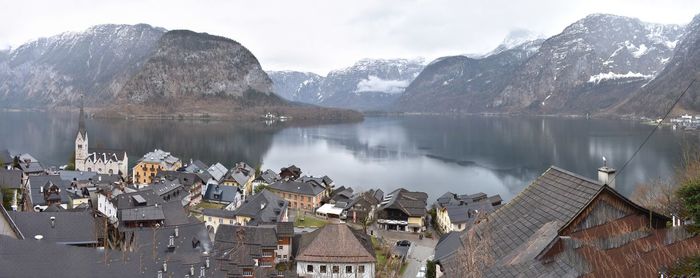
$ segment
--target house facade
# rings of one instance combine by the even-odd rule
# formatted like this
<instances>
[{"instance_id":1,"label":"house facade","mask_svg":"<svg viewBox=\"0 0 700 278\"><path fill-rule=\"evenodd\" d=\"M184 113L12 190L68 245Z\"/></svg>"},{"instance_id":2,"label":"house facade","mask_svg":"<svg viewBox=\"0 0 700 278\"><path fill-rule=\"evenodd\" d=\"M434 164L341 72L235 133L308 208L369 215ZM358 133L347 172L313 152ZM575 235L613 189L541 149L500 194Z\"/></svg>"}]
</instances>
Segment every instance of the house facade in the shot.
<instances>
[{"instance_id":1,"label":"house facade","mask_svg":"<svg viewBox=\"0 0 700 278\"><path fill-rule=\"evenodd\" d=\"M385 195L383 200L380 204L377 214L377 222L380 229L401 231L414 232L414 233L421 232L425 229L425 220L427 213L426 209L428 195L423 192L412 192L401 188Z\"/></svg>"},{"instance_id":2,"label":"house facade","mask_svg":"<svg viewBox=\"0 0 700 278\"><path fill-rule=\"evenodd\" d=\"M344 224L328 224L323 227L313 232L303 234L296 257L296 271L299 276L304 277L324 278L339 277L356 278L354 277L371 278L375 277L376 257L371 241L367 235L360 231L354 230Z\"/></svg>"},{"instance_id":3,"label":"house facade","mask_svg":"<svg viewBox=\"0 0 700 278\"><path fill-rule=\"evenodd\" d=\"M328 197L328 191L321 185L311 182L288 181L282 180L284 181L279 181L270 185L268 189L279 197L283 198L289 202L289 208L296 209L307 211L312 211L321 206L321 202Z\"/></svg>"},{"instance_id":4,"label":"house facade","mask_svg":"<svg viewBox=\"0 0 700 278\"><path fill-rule=\"evenodd\" d=\"M152 183L155 176L161 171L175 171L181 167L182 167L182 163L180 159L174 156L170 153L159 149L157 149L152 152L145 154L132 169L132 179L134 184L141 186L146 186Z\"/></svg>"},{"instance_id":5,"label":"house facade","mask_svg":"<svg viewBox=\"0 0 700 278\"><path fill-rule=\"evenodd\" d=\"M490 213L499 208L502 204L502 198L498 195L488 196L484 193L479 193L468 195L459 195L449 192L447 192L438 199L435 205L436 211L436 223L441 232L444 234L454 231L462 231L466 229L480 217L484 217L486 214Z\"/></svg>"}]
</instances>

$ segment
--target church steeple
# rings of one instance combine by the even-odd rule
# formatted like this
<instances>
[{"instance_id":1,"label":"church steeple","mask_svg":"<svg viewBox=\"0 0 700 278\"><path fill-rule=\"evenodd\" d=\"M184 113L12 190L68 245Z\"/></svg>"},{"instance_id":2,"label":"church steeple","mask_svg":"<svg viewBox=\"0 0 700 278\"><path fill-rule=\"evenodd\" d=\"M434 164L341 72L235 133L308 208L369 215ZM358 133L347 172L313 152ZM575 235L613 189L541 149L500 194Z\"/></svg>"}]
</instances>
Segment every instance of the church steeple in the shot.
<instances>
[{"instance_id":1,"label":"church steeple","mask_svg":"<svg viewBox=\"0 0 700 278\"><path fill-rule=\"evenodd\" d=\"M83 136L83 138L85 138L86 132L85 124L84 109L84 103L83 96L81 96L80 110L79 121L79 126L78 130L79 134Z\"/></svg>"}]
</instances>

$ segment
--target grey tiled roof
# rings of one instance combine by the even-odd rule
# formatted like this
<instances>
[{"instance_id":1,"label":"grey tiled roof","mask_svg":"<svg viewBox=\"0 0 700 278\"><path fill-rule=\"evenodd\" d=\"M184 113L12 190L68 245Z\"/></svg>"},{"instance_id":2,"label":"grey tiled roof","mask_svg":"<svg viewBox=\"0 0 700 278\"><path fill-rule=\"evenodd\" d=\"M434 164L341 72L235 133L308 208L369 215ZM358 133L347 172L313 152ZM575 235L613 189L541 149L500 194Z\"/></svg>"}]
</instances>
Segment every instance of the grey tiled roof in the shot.
<instances>
[{"instance_id":1,"label":"grey tiled roof","mask_svg":"<svg viewBox=\"0 0 700 278\"><path fill-rule=\"evenodd\" d=\"M391 195L391 199L388 200L385 204L380 207L380 210L387 209L397 209L403 211L406 215L411 216L423 216L426 214L427 200L428 197L426 193L422 192L412 192L402 188L400 188L386 195L388 196Z\"/></svg>"},{"instance_id":2,"label":"grey tiled roof","mask_svg":"<svg viewBox=\"0 0 700 278\"><path fill-rule=\"evenodd\" d=\"M237 187L232 186L220 185L209 185L207 189L204 195L203 194L203 199L213 201L225 203L230 203L235 201L237 197L235 196L240 195Z\"/></svg>"},{"instance_id":3,"label":"grey tiled roof","mask_svg":"<svg viewBox=\"0 0 700 278\"><path fill-rule=\"evenodd\" d=\"M249 198L237 209L235 210L237 215L245 216L253 218L254 223L276 222L281 221L282 215L287 209L289 202L267 190L263 190Z\"/></svg>"},{"instance_id":4,"label":"grey tiled roof","mask_svg":"<svg viewBox=\"0 0 700 278\"><path fill-rule=\"evenodd\" d=\"M226 218L231 218L231 219L235 218L235 212L233 211L221 209L216 209L206 208L202 210L202 215L206 216L210 216Z\"/></svg>"},{"instance_id":5,"label":"grey tiled roof","mask_svg":"<svg viewBox=\"0 0 700 278\"><path fill-rule=\"evenodd\" d=\"M91 212L87 211L81 212L72 212L68 211L54 212L9 212L9 214L26 240L34 240L34 235L43 235L43 241L55 243L68 244L80 244L97 243L96 224ZM55 218L53 228L51 225L51 217Z\"/></svg>"},{"instance_id":6,"label":"grey tiled roof","mask_svg":"<svg viewBox=\"0 0 700 278\"><path fill-rule=\"evenodd\" d=\"M293 193L310 196L316 196L320 193L326 189L324 187L312 182L287 181L279 181L270 185L270 188L280 191Z\"/></svg>"},{"instance_id":7,"label":"grey tiled roof","mask_svg":"<svg viewBox=\"0 0 700 278\"><path fill-rule=\"evenodd\" d=\"M14 170L0 169L0 188L19 189L22 187L22 171Z\"/></svg>"},{"instance_id":8,"label":"grey tiled roof","mask_svg":"<svg viewBox=\"0 0 700 278\"><path fill-rule=\"evenodd\" d=\"M143 207L138 207L127 209L119 210L119 219L122 221L143 221L164 220L165 218L162 206L147 206Z\"/></svg>"},{"instance_id":9,"label":"grey tiled roof","mask_svg":"<svg viewBox=\"0 0 700 278\"><path fill-rule=\"evenodd\" d=\"M455 253L462 244L460 236L462 233L454 231L449 233L442 236L439 240L435 248L434 260L439 261Z\"/></svg>"},{"instance_id":10,"label":"grey tiled roof","mask_svg":"<svg viewBox=\"0 0 700 278\"><path fill-rule=\"evenodd\" d=\"M70 183L62 180L58 175L40 175L38 176L29 176L28 182L31 188L31 193L30 197L33 205L41 205L45 204L44 196L41 190L41 186L47 187L51 184L55 184L57 186L61 189L59 193L61 199L61 203L66 203L70 200L66 189L69 187Z\"/></svg>"},{"instance_id":11,"label":"grey tiled roof","mask_svg":"<svg viewBox=\"0 0 700 278\"><path fill-rule=\"evenodd\" d=\"M603 187L599 182L595 181L556 167L551 167L508 203L488 216L487 219L478 224L473 228L481 234L488 235L493 258L499 260L488 270L497 276L504 271L514 270L523 271L523 269L511 266L503 267L504 263L511 260L517 255L530 256L519 252L540 253L548 245L537 243L536 239L541 238L555 230L559 229L579 214L599 193ZM530 266L535 267L541 264L534 262L528 262L526 269ZM450 256L446 261L454 260L456 256ZM513 272L507 272L509 276L518 275ZM557 269L554 273L559 273Z\"/></svg>"}]
</instances>

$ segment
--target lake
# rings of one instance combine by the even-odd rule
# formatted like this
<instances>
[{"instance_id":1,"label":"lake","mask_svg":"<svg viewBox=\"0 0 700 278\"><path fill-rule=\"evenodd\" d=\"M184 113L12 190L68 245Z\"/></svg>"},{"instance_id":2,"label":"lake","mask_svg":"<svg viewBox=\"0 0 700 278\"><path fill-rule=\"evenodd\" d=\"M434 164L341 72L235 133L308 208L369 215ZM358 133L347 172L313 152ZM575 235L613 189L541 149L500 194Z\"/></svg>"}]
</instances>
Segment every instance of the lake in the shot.
<instances>
[{"instance_id":1,"label":"lake","mask_svg":"<svg viewBox=\"0 0 700 278\"><path fill-rule=\"evenodd\" d=\"M369 117L359 123L292 127L227 121L86 119L90 147L119 148L127 150L131 165L147 152L159 147L187 161L198 158L206 163L222 162L228 168L238 160L278 171L281 167L296 164L307 175L328 175L339 185L351 186L356 189L382 188L385 192L400 187L428 192L432 201L444 192L501 194L507 201L550 166L554 165L596 179L596 169L602 165L602 156L608 157L608 164L619 169L634 152L653 127L634 122L596 119L535 117L493 117L404 116L400 117ZM77 125L77 113L0 112L0 148L31 153L45 165L64 165L71 156ZM638 183L671 176L680 164L683 145L697 140L697 135L661 128L615 181L619 190L628 197Z\"/></svg>"}]
</instances>

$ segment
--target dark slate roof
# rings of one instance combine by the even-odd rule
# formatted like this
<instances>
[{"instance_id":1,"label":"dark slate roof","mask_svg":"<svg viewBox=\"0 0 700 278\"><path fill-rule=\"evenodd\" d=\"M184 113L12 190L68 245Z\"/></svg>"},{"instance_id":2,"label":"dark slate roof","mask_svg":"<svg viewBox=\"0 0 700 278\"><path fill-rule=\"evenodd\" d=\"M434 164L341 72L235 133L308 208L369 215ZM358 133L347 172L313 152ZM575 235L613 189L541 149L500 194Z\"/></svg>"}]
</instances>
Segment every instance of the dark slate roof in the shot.
<instances>
[{"instance_id":1,"label":"dark slate roof","mask_svg":"<svg viewBox=\"0 0 700 278\"><path fill-rule=\"evenodd\" d=\"M134 192L121 194L113 198L118 209L127 209L136 207L138 205L135 199L141 198L146 201L146 206L153 206L158 203L162 203L163 201L155 192L152 188L147 188L142 190Z\"/></svg>"},{"instance_id":2,"label":"dark slate roof","mask_svg":"<svg viewBox=\"0 0 700 278\"><path fill-rule=\"evenodd\" d=\"M320 193L326 189L324 187L313 182L286 181L279 181L270 185L270 188L280 191L293 193L310 196L316 196Z\"/></svg>"},{"instance_id":3,"label":"dark slate roof","mask_svg":"<svg viewBox=\"0 0 700 278\"><path fill-rule=\"evenodd\" d=\"M214 209L206 208L202 210L202 214L205 216L211 216L225 218L235 218L235 212L233 211L221 209Z\"/></svg>"},{"instance_id":4,"label":"dark slate roof","mask_svg":"<svg viewBox=\"0 0 700 278\"><path fill-rule=\"evenodd\" d=\"M240 207L235 210L236 215L246 216L253 218L254 223L276 222L281 221L283 212L287 210L289 202L273 193L267 190L264 190L248 198Z\"/></svg>"},{"instance_id":5,"label":"dark slate roof","mask_svg":"<svg viewBox=\"0 0 700 278\"><path fill-rule=\"evenodd\" d=\"M557 231L574 218L599 194L604 187L598 182L553 166L540 176L508 203L488 216L485 220L474 226L473 230L482 235L488 235L493 258L498 260L490 270L489 276L517 276L516 272L509 272L524 270L519 267L507 266L504 262L511 260L522 252L527 252L531 256L536 256L556 237ZM455 256L443 259L443 263L454 266ZM523 268L534 265L530 263Z\"/></svg>"},{"instance_id":6,"label":"dark slate roof","mask_svg":"<svg viewBox=\"0 0 700 278\"><path fill-rule=\"evenodd\" d=\"M39 173L44 171L44 168L39 161L33 161L28 163L22 162L20 164L20 169L26 173Z\"/></svg>"},{"instance_id":7,"label":"dark slate roof","mask_svg":"<svg viewBox=\"0 0 700 278\"><path fill-rule=\"evenodd\" d=\"M403 211L406 215L411 216L423 216L426 214L427 200L428 197L426 193L422 192L412 192L402 188L400 188L386 195L385 198L388 196L392 196L389 200L382 202L381 210L386 209L397 209Z\"/></svg>"},{"instance_id":8,"label":"dark slate roof","mask_svg":"<svg viewBox=\"0 0 700 278\"><path fill-rule=\"evenodd\" d=\"M294 223L292 222L277 222L276 225L276 229L278 236L289 237L293 237L294 235Z\"/></svg>"},{"instance_id":9,"label":"dark slate roof","mask_svg":"<svg viewBox=\"0 0 700 278\"><path fill-rule=\"evenodd\" d=\"M228 203L235 201L236 195L240 194L237 187L232 186L220 185L209 185L207 189L204 195L203 194L203 199L206 200L221 202Z\"/></svg>"},{"instance_id":10,"label":"dark slate roof","mask_svg":"<svg viewBox=\"0 0 700 278\"><path fill-rule=\"evenodd\" d=\"M22 176L23 172L19 170L9 170L2 168L0 171L0 188L17 189L22 189Z\"/></svg>"},{"instance_id":11,"label":"dark slate roof","mask_svg":"<svg viewBox=\"0 0 700 278\"><path fill-rule=\"evenodd\" d=\"M155 183L151 186L157 195L162 196L168 194L179 189L183 189L183 185L177 180L171 180L165 179Z\"/></svg>"},{"instance_id":12,"label":"dark slate roof","mask_svg":"<svg viewBox=\"0 0 700 278\"><path fill-rule=\"evenodd\" d=\"M384 192L380 189L378 189L374 191L373 195L377 201L378 203L382 201L384 197Z\"/></svg>"},{"instance_id":13,"label":"dark slate roof","mask_svg":"<svg viewBox=\"0 0 700 278\"><path fill-rule=\"evenodd\" d=\"M260 174L262 175L260 175L258 178L268 184L271 184L277 181L281 180L281 178L277 173L270 169L269 169Z\"/></svg>"},{"instance_id":14,"label":"dark slate roof","mask_svg":"<svg viewBox=\"0 0 700 278\"><path fill-rule=\"evenodd\" d=\"M8 213L25 239L30 240L34 240L34 235L43 235L43 241L55 243L68 244L85 244L97 242L97 237L95 220L90 211L75 212L67 211L59 212L8 212ZM51 217L55 217L54 223L54 227L51 226Z\"/></svg>"},{"instance_id":15,"label":"dark slate roof","mask_svg":"<svg viewBox=\"0 0 700 278\"><path fill-rule=\"evenodd\" d=\"M215 239L216 244L223 243L229 243L234 245L239 244L253 246L261 252L260 247L271 247L276 249L277 245L277 235L274 227L270 226L250 226L228 225L224 224L219 226L216 232Z\"/></svg>"},{"instance_id":16,"label":"dark slate roof","mask_svg":"<svg viewBox=\"0 0 700 278\"><path fill-rule=\"evenodd\" d=\"M190 187L196 183L201 183L203 184L211 178L211 175L205 172L199 173L193 173L177 171L160 171L156 176L157 180L162 178L166 180L178 180L179 183L185 186Z\"/></svg>"},{"instance_id":17,"label":"dark slate roof","mask_svg":"<svg viewBox=\"0 0 700 278\"><path fill-rule=\"evenodd\" d=\"M210 167L200 160L196 160L194 161L185 167L185 171L192 173L196 173L202 171L208 171L206 170Z\"/></svg>"},{"instance_id":18,"label":"dark slate roof","mask_svg":"<svg viewBox=\"0 0 700 278\"><path fill-rule=\"evenodd\" d=\"M70 185L70 183L61 179L58 175L41 175L37 176L29 176L29 184L31 188L31 198L33 205L41 205L45 204L44 196L41 190L42 185L46 187L51 184L55 184L57 186L61 189L59 193L61 203L67 203L69 200L68 191L66 190Z\"/></svg>"},{"instance_id":19,"label":"dark slate roof","mask_svg":"<svg viewBox=\"0 0 700 278\"><path fill-rule=\"evenodd\" d=\"M12 163L14 159L9 150L5 149L4 150L0 150L0 164L4 164L8 165Z\"/></svg>"},{"instance_id":20,"label":"dark slate roof","mask_svg":"<svg viewBox=\"0 0 700 278\"><path fill-rule=\"evenodd\" d=\"M136 208L123 209L119 210L119 220L124 221L146 221L165 220L165 217L162 206L157 206L153 206L135 207Z\"/></svg>"},{"instance_id":21,"label":"dark slate roof","mask_svg":"<svg viewBox=\"0 0 700 278\"><path fill-rule=\"evenodd\" d=\"M296 261L308 262L347 263L376 262L375 253L368 235L364 234L362 231L354 230L345 224L328 224L314 232L303 234L298 252L296 256Z\"/></svg>"},{"instance_id":22,"label":"dark slate roof","mask_svg":"<svg viewBox=\"0 0 700 278\"><path fill-rule=\"evenodd\" d=\"M460 237L461 233L454 231L449 233L442 236L439 240L435 248L434 260L439 261L455 253L462 244L461 238Z\"/></svg>"}]
</instances>

